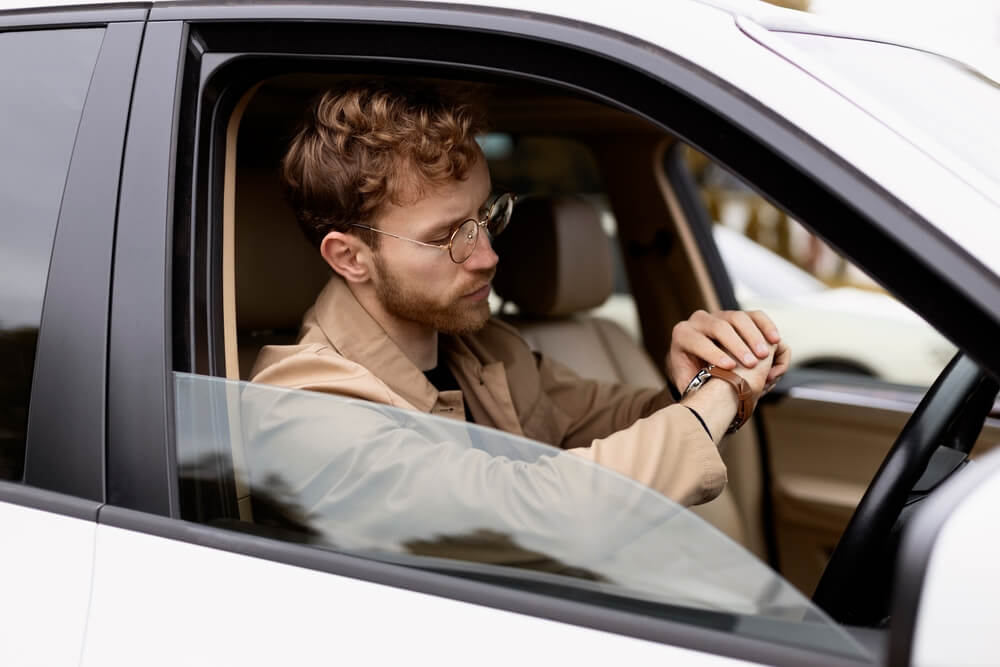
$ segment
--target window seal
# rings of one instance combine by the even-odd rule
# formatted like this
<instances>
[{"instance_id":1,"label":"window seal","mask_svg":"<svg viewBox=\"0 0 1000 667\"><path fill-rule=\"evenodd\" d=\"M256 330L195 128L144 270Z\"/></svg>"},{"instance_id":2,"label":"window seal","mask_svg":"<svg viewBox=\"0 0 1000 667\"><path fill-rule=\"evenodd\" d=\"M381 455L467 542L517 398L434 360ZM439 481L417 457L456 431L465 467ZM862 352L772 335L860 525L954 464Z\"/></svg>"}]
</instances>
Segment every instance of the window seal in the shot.
<instances>
[{"instance_id":1,"label":"window seal","mask_svg":"<svg viewBox=\"0 0 1000 667\"><path fill-rule=\"evenodd\" d=\"M712 234L713 223L699 197L699 193L692 177L684 162L684 145L676 142L668 151L665 157L666 174L673 187L685 216L691 223L690 227L707 267L722 308L729 310L740 310L730 277Z\"/></svg>"},{"instance_id":2,"label":"window seal","mask_svg":"<svg viewBox=\"0 0 1000 667\"><path fill-rule=\"evenodd\" d=\"M0 502L38 510L69 517L96 522L98 517L98 511L104 505L100 502L28 486L14 482L0 480Z\"/></svg>"}]
</instances>

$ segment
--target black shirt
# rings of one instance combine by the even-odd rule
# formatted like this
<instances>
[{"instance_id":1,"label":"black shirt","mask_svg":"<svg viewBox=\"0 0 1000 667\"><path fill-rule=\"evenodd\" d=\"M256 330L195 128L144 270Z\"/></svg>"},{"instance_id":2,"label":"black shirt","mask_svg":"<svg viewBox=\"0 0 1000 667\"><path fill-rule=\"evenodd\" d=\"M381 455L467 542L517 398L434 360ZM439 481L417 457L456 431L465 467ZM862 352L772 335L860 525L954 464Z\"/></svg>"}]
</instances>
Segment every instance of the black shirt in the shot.
<instances>
[{"instance_id":1,"label":"black shirt","mask_svg":"<svg viewBox=\"0 0 1000 667\"><path fill-rule=\"evenodd\" d=\"M456 378L447 365L441 360L439 355L439 363L435 368L425 371L424 374L428 381L440 392L456 390L461 390ZM463 405L465 413L465 417L468 422L474 422L468 408L463 395Z\"/></svg>"}]
</instances>

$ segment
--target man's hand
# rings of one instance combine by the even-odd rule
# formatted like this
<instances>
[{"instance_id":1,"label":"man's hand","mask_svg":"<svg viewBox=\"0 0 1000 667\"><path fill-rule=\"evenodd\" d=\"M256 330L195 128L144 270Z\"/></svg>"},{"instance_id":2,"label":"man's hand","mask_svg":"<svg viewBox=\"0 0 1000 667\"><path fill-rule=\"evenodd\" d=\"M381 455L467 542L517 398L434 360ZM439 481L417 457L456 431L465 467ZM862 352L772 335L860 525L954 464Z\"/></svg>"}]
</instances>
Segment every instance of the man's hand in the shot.
<instances>
[{"instance_id":1,"label":"man's hand","mask_svg":"<svg viewBox=\"0 0 1000 667\"><path fill-rule=\"evenodd\" d=\"M699 309L687 320L677 324L673 329L667 361L668 374L676 387L683 392L699 369L710 363L727 370L735 370L749 382L755 394L766 393L781 377L788 368L790 361L790 349L782 341L775 325L762 311L719 311L712 314ZM762 361L768 373L745 371L756 369ZM773 350L773 363L767 366Z\"/></svg>"}]
</instances>

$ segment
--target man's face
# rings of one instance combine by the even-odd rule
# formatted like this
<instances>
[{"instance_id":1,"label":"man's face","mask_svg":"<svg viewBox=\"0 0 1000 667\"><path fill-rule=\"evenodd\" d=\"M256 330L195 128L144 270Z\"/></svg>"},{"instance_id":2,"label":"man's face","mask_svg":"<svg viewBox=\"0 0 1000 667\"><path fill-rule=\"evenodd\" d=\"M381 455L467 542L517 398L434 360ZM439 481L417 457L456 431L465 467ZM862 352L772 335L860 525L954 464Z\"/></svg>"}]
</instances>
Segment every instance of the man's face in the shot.
<instances>
[{"instance_id":1,"label":"man's face","mask_svg":"<svg viewBox=\"0 0 1000 667\"><path fill-rule=\"evenodd\" d=\"M456 334L470 333L481 328L489 318L488 296L498 260L485 231L480 230L477 246L472 255L462 264L453 263L447 250L426 247L380 234L378 249L374 254L375 266L373 281L377 297L387 312L396 317L428 326L442 332ZM480 210L490 196L490 179L485 159L479 158L465 181L454 181L425 193L418 199L399 206L390 204L373 226L386 232L437 245L447 244L451 233L461 222L470 218L478 219Z\"/></svg>"}]
</instances>

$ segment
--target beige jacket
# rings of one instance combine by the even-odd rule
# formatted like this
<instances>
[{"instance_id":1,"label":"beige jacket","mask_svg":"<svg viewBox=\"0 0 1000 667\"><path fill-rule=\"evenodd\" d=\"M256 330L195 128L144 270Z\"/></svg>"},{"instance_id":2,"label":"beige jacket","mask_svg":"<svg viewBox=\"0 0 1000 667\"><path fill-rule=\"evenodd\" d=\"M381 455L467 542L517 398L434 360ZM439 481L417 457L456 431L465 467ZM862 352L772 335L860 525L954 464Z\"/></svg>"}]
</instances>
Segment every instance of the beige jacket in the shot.
<instances>
[{"instance_id":1,"label":"beige jacket","mask_svg":"<svg viewBox=\"0 0 1000 667\"><path fill-rule=\"evenodd\" d=\"M626 475L684 505L703 503L719 495L726 482L726 469L717 449L696 418L685 408L673 404L669 392L634 388L582 379L564 366L532 351L514 328L494 319L475 335L443 337L444 358L462 390L439 392L358 302L344 281L334 276L304 318L299 340L296 345L264 347L251 372L253 382L348 396L464 421L463 398L475 422L558 447Z\"/></svg>"}]
</instances>

